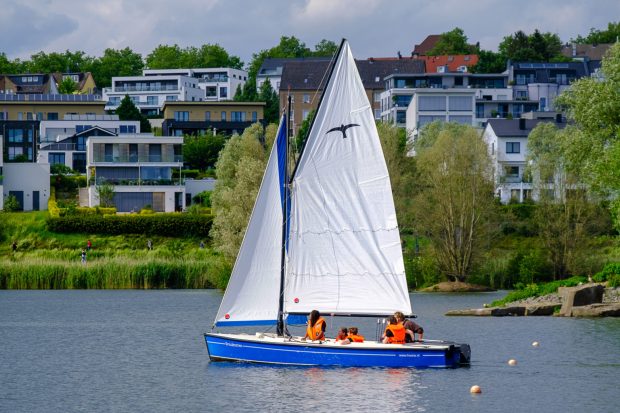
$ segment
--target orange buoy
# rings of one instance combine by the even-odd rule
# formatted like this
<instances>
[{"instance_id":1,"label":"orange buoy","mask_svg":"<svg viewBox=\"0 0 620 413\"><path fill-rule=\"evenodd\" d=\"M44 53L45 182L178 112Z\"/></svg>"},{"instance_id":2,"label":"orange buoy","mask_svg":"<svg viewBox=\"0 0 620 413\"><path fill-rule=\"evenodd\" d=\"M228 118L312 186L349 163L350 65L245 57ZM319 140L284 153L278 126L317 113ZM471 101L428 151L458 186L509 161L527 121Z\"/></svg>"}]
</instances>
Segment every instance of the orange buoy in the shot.
<instances>
[{"instance_id":1,"label":"orange buoy","mask_svg":"<svg viewBox=\"0 0 620 413\"><path fill-rule=\"evenodd\" d=\"M475 385L470 388L470 393L475 394L480 394L481 392L481 388L479 387L481 386Z\"/></svg>"},{"instance_id":2,"label":"orange buoy","mask_svg":"<svg viewBox=\"0 0 620 413\"><path fill-rule=\"evenodd\" d=\"M513 366L517 365L517 361L514 359L510 359L508 362L509 365L512 366Z\"/></svg>"}]
</instances>

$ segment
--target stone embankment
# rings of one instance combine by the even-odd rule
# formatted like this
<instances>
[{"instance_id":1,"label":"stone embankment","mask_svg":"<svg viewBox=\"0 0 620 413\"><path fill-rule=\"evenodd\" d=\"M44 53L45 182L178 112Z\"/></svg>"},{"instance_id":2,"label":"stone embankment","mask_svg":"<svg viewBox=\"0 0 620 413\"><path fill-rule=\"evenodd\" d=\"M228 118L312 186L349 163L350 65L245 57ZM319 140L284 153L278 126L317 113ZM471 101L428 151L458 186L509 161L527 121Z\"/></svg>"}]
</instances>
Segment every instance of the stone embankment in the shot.
<instances>
[{"instance_id":1,"label":"stone embankment","mask_svg":"<svg viewBox=\"0 0 620 413\"><path fill-rule=\"evenodd\" d=\"M445 313L449 316L544 316L553 315L571 317L604 317L609 316L616 317L620 316L620 288L605 288L605 284L591 283L573 287L561 287L557 293L539 297L534 297L513 302L501 307L488 307L477 309L453 310Z\"/></svg>"}]
</instances>

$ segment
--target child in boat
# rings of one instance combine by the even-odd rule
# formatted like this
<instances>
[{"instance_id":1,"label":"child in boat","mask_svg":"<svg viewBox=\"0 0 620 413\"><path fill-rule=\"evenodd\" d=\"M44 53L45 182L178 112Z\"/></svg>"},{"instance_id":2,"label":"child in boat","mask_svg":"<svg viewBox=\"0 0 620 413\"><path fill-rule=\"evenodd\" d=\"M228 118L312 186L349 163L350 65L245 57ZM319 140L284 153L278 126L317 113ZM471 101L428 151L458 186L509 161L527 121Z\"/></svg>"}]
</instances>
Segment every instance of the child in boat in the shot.
<instances>
[{"instance_id":1,"label":"child in boat","mask_svg":"<svg viewBox=\"0 0 620 413\"><path fill-rule=\"evenodd\" d=\"M345 345L350 343L351 341L349 338L349 332L347 328L342 326L339 330L338 334L335 339L335 342L341 344Z\"/></svg>"},{"instance_id":2,"label":"child in boat","mask_svg":"<svg viewBox=\"0 0 620 413\"><path fill-rule=\"evenodd\" d=\"M406 335L409 335L413 340L413 332L404 328L404 327L394 316L390 316L388 325L383 336L383 344L405 344L406 340Z\"/></svg>"},{"instance_id":3,"label":"child in boat","mask_svg":"<svg viewBox=\"0 0 620 413\"><path fill-rule=\"evenodd\" d=\"M352 342L364 342L364 338L363 336L358 334L358 328L356 327L350 327L348 330L348 339Z\"/></svg>"}]
</instances>

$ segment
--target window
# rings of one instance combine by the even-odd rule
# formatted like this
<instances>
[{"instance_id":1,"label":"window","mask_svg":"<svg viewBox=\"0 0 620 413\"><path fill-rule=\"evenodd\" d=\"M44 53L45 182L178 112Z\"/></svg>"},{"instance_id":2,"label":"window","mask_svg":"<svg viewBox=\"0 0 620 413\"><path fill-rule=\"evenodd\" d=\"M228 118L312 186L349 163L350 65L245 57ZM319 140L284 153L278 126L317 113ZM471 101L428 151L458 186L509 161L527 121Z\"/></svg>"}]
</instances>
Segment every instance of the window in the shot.
<instances>
[{"instance_id":1,"label":"window","mask_svg":"<svg viewBox=\"0 0 620 413\"><path fill-rule=\"evenodd\" d=\"M545 111L546 109L546 99L545 97L541 97L539 101L539 110L541 111Z\"/></svg>"},{"instance_id":2,"label":"window","mask_svg":"<svg viewBox=\"0 0 620 413\"><path fill-rule=\"evenodd\" d=\"M25 132L21 129L9 129L8 134L9 138L8 142L11 143L21 143L24 141L23 138L23 132Z\"/></svg>"},{"instance_id":3,"label":"window","mask_svg":"<svg viewBox=\"0 0 620 413\"><path fill-rule=\"evenodd\" d=\"M220 87L220 98L227 98L228 96L228 88L226 87Z\"/></svg>"},{"instance_id":4,"label":"window","mask_svg":"<svg viewBox=\"0 0 620 413\"><path fill-rule=\"evenodd\" d=\"M517 166L506 166L504 167L505 171L505 175L509 177L518 177L519 175L519 167Z\"/></svg>"},{"instance_id":5,"label":"window","mask_svg":"<svg viewBox=\"0 0 620 413\"><path fill-rule=\"evenodd\" d=\"M443 96L421 96L419 99L419 111L446 111L446 98Z\"/></svg>"},{"instance_id":6,"label":"window","mask_svg":"<svg viewBox=\"0 0 620 413\"><path fill-rule=\"evenodd\" d=\"M174 114L174 120L179 121L189 121L189 112L187 111L175 111Z\"/></svg>"},{"instance_id":7,"label":"window","mask_svg":"<svg viewBox=\"0 0 620 413\"><path fill-rule=\"evenodd\" d=\"M221 121L226 121L226 113L227 112L223 111L221 113Z\"/></svg>"},{"instance_id":8,"label":"window","mask_svg":"<svg viewBox=\"0 0 620 413\"><path fill-rule=\"evenodd\" d=\"M120 133L123 134L135 134L136 132L136 126L134 125L120 125Z\"/></svg>"},{"instance_id":9,"label":"window","mask_svg":"<svg viewBox=\"0 0 620 413\"><path fill-rule=\"evenodd\" d=\"M210 121L211 119L211 112L209 111L205 111L205 121Z\"/></svg>"},{"instance_id":10,"label":"window","mask_svg":"<svg viewBox=\"0 0 620 413\"><path fill-rule=\"evenodd\" d=\"M17 157L21 155L23 155L23 147L9 147L7 148L8 152L8 158L9 160L13 160Z\"/></svg>"},{"instance_id":11,"label":"window","mask_svg":"<svg viewBox=\"0 0 620 413\"><path fill-rule=\"evenodd\" d=\"M257 117L257 113L258 112L254 111L252 113L252 122L257 122L258 118Z\"/></svg>"},{"instance_id":12,"label":"window","mask_svg":"<svg viewBox=\"0 0 620 413\"><path fill-rule=\"evenodd\" d=\"M303 111L302 109L302 120L306 120L309 115L309 110L304 109Z\"/></svg>"},{"instance_id":13,"label":"window","mask_svg":"<svg viewBox=\"0 0 620 413\"><path fill-rule=\"evenodd\" d=\"M303 97L303 103L310 103L310 95L308 94L304 94Z\"/></svg>"},{"instance_id":14,"label":"window","mask_svg":"<svg viewBox=\"0 0 620 413\"><path fill-rule=\"evenodd\" d=\"M556 76L556 80L557 84L564 85L568 84L567 77L567 75L565 74L557 74Z\"/></svg>"},{"instance_id":15,"label":"window","mask_svg":"<svg viewBox=\"0 0 620 413\"><path fill-rule=\"evenodd\" d=\"M76 149L78 151L86 151L86 143L87 137L81 136L77 138Z\"/></svg>"},{"instance_id":16,"label":"window","mask_svg":"<svg viewBox=\"0 0 620 413\"><path fill-rule=\"evenodd\" d=\"M514 200L518 201L520 197L520 189L511 189L511 199Z\"/></svg>"},{"instance_id":17,"label":"window","mask_svg":"<svg viewBox=\"0 0 620 413\"><path fill-rule=\"evenodd\" d=\"M374 102L380 102L381 98L381 93L379 92L374 92L373 94L373 98Z\"/></svg>"},{"instance_id":18,"label":"window","mask_svg":"<svg viewBox=\"0 0 620 413\"><path fill-rule=\"evenodd\" d=\"M84 131L92 128L92 125L76 125L76 133L80 133Z\"/></svg>"},{"instance_id":19,"label":"window","mask_svg":"<svg viewBox=\"0 0 620 413\"><path fill-rule=\"evenodd\" d=\"M23 114L22 112L18 112L18 120L23 120Z\"/></svg>"},{"instance_id":20,"label":"window","mask_svg":"<svg viewBox=\"0 0 620 413\"><path fill-rule=\"evenodd\" d=\"M527 80L526 75L522 74L517 74L516 77L516 84L519 85L525 85L527 84Z\"/></svg>"},{"instance_id":21,"label":"window","mask_svg":"<svg viewBox=\"0 0 620 413\"><path fill-rule=\"evenodd\" d=\"M120 103L120 97L110 97L108 101L108 105L113 106L118 106Z\"/></svg>"},{"instance_id":22,"label":"window","mask_svg":"<svg viewBox=\"0 0 620 413\"><path fill-rule=\"evenodd\" d=\"M177 101L177 96L171 95L167 95L166 97L166 101Z\"/></svg>"},{"instance_id":23,"label":"window","mask_svg":"<svg viewBox=\"0 0 620 413\"><path fill-rule=\"evenodd\" d=\"M140 101L140 97L138 96L133 96L132 95L131 100L137 107L139 105Z\"/></svg>"},{"instance_id":24,"label":"window","mask_svg":"<svg viewBox=\"0 0 620 413\"><path fill-rule=\"evenodd\" d=\"M48 120L58 120L58 113L52 112L48 112L47 117Z\"/></svg>"},{"instance_id":25,"label":"window","mask_svg":"<svg viewBox=\"0 0 620 413\"><path fill-rule=\"evenodd\" d=\"M147 96L147 104L153 106L158 105L158 100L157 96Z\"/></svg>"},{"instance_id":26,"label":"window","mask_svg":"<svg viewBox=\"0 0 620 413\"><path fill-rule=\"evenodd\" d=\"M65 164L65 154L63 153L49 153L48 156L48 162L50 165L59 164Z\"/></svg>"},{"instance_id":27,"label":"window","mask_svg":"<svg viewBox=\"0 0 620 413\"><path fill-rule=\"evenodd\" d=\"M0 121L3 120L5 120L6 119L5 114L5 112L1 112L0 110Z\"/></svg>"},{"instance_id":28,"label":"window","mask_svg":"<svg viewBox=\"0 0 620 413\"><path fill-rule=\"evenodd\" d=\"M506 153L520 153L520 142L506 142Z\"/></svg>"},{"instance_id":29,"label":"window","mask_svg":"<svg viewBox=\"0 0 620 413\"><path fill-rule=\"evenodd\" d=\"M246 114L245 112L237 111L232 111L231 114L231 121L236 122L244 122L246 119Z\"/></svg>"},{"instance_id":30,"label":"window","mask_svg":"<svg viewBox=\"0 0 620 413\"><path fill-rule=\"evenodd\" d=\"M472 111L473 101L471 97L463 96L449 96L449 111Z\"/></svg>"},{"instance_id":31,"label":"window","mask_svg":"<svg viewBox=\"0 0 620 413\"><path fill-rule=\"evenodd\" d=\"M41 112L37 112L36 119L37 120L42 121L40 120L44 120L43 117L43 113Z\"/></svg>"}]
</instances>

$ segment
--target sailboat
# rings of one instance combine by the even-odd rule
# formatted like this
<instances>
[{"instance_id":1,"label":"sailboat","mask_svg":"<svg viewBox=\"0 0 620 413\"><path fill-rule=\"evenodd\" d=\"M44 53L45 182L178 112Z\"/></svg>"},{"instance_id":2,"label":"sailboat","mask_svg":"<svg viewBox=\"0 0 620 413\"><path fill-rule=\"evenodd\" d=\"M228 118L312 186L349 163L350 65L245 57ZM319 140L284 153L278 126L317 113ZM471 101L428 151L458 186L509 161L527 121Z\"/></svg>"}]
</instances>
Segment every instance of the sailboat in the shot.
<instances>
[{"instance_id":1,"label":"sailboat","mask_svg":"<svg viewBox=\"0 0 620 413\"><path fill-rule=\"evenodd\" d=\"M399 233L389 177L371 108L348 43L343 39L334 62L305 144L290 178L288 168L288 131L286 114L282 118L244 238L211 332L204 335L210 360L320 366L455 367L470 361L469 345L439 340L428 340L404 344L383 344L378 340L342 345L334 340L305 341L288 333L288 326L317 308L323 315L384 318L398 311L412 316L412 309L406 281ZM216 328L257 325L276 327L275 333L259 332L253 334L212 332Z\"/></svg>"}]
</instances>

